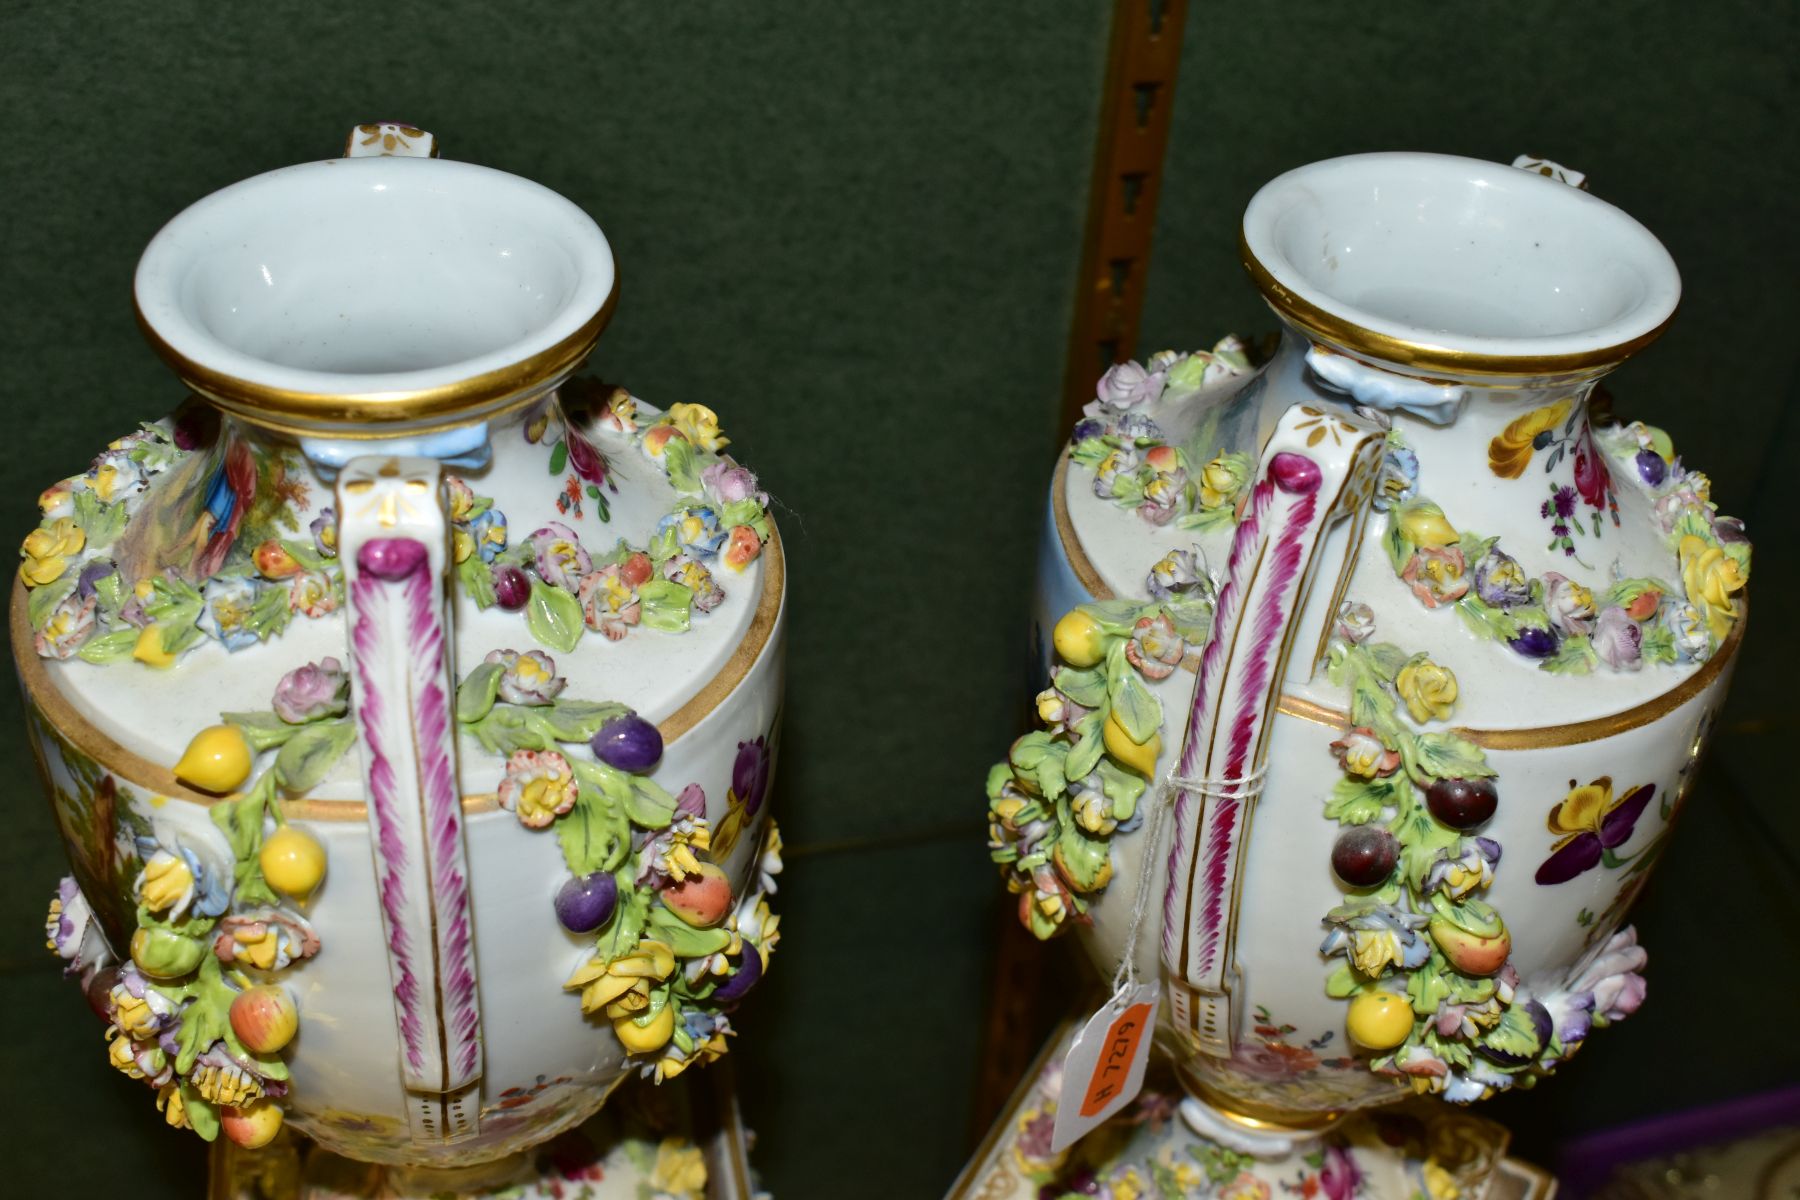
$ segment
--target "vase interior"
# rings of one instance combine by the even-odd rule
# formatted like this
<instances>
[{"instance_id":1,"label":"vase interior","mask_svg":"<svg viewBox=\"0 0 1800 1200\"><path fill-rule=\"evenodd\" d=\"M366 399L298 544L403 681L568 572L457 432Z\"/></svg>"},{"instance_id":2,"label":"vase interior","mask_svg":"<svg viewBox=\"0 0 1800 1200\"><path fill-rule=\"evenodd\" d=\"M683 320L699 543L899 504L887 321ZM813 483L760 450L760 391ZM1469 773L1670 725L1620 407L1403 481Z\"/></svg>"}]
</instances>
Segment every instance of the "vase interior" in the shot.
<instances>
[{"instance_id":1,"label":"vase interior","mask_svg":"<svg viewBox=\"0 0 1800 1200\"><path fill-rule=\"evenodd\" d=\"M1525 357L1584 352L1637 340L1659 328L1674 311L1681 285L1672 259L1652 234L1626 213L1576 188L1533 173L1477 160L1429 154L1363 154L1312 164L1281 175L1258 192L1245 212L1244 248L1280 287L1315 309L1381 335L1488 355Z\"/></svg>"}]
</instances>

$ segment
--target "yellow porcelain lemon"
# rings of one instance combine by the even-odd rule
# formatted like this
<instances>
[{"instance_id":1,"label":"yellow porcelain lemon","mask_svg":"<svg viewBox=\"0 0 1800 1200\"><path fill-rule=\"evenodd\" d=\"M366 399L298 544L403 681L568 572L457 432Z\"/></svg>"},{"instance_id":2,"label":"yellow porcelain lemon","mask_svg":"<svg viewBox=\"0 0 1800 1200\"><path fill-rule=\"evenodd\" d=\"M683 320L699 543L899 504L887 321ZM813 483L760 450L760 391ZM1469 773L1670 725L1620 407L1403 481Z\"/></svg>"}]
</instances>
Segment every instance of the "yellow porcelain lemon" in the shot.
<instances>
[{"instance_id":1,"label":"yellow porcelain lemon","mask_svg":"<svg viewBox=\"0 0 1800 1200\"><path fill-rule=\"evenodd\" d=\"M628 1053L639 1054L654 1052L668 1043L674 1031L674 1006L669 1004L660 1009L647 1023L641 1024L632 1019L614 1021L614 1029L617 1037Z\"/></svg>"},{"instance_id":2,"label":"yellow porcelain lemon","mask_svg":"<svg viewBox=\"0 0 1800 1200\"><path fill-rule=\"evenodd\" d=\"M241 731L227 723L207 727L196 734L173 769L178 779L200 790L224 795L238 788L249 776L253 763L253 754Z\"/></svg>"},{"instance_id":3,"label":"yellow porcelain lemon","mask_svg":"<svg viewBox=\"0 0 1800 1200\"><path fill-rule=\"evenodd\" d=\"M1054 627L1052 639L1055 652L1064 662L1076 668L1087 668L1099 664L1104 656L1104 635L1098 623L1089 615L1077 609L1065 614Z\"/></svg>"},{"instance_id":4,"label":"yellow porcelain lemon","mask_svg":"<svg viewBox=\"0 0 1800 1200\"><path fill-rule=\"evenodd\" d=\"M1405 996L1390 991L1367 991L1357 995L1350 1002L1346 1020L1347 1031L1352 1039L1361 1046L1378 1051L1393 1049L1403 1043L1413 1028L1414 1016L1409 1002Z\"/></svg>"},{"instance_id":5,"label":"yellow porcelain lemon","mask_svg":"<svg viewBox=\"0 0 1800 1200\"><path fill-rule=\"evenodd\" d=\"M134 644L133 658L152 667L163 669L171 667L176 661L176 656L167 652L163 647L162 631L160 626L152 624L143 628Z\"/></svg>"},{"instance_id":6,"label":"yellow porcelain lemon","mask_svg":"<svg viewBox=\"0 0 1800 1200\"><path fill-rule=\"evenodd\" d=\"M310 834L291 825L284 825L273 832L265 841L259 853L259 865L266 881L276 890L295 897L305 897L318 886L325 872L326 854L321 844Z\"/></svg>"},{"instance_id":7,"label":"yellow porcelain lemon","mask_svg":"<svg viewBox=\"0 0 1800 1200\"><path fill-rule=\"evenodd\" d=\"M1103 727L1103 744L1107 752L1120 764L1148 778L1154 774L1155 766L1162 747L1161 733L1154 734L1144 744L1134 743L1126 731L1110 713Z\"/></svg>"}]
</instances>

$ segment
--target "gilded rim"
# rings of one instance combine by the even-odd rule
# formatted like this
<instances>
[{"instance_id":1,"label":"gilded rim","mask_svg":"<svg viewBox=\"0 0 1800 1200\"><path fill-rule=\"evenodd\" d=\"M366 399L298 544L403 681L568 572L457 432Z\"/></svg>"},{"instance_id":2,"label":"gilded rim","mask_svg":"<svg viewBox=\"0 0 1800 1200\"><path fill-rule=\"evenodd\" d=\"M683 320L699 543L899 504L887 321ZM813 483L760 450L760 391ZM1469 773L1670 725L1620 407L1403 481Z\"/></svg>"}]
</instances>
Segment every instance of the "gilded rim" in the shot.
<instances>
[{"instance_id":1,"label":"gilded rim","mask_svg":"<svg viewBox=\"0 0 1800 1200\"><path fill-rule=\"evenodd\" d=\"M1253 283L1277 315L1309 337L1388 364L1455 377L1504 377L1512 379L1598 373L1616 366L1657 339L1674 318L1679 302L1662 322L1646 332L1622 342L1591 350L1553 355L1503 355L1459 350L1384 333L1353 323L1301 297L1282 284L1253 253L1241 228L1239 235L1239 256Z\"/></svg>"},{"instance_id":2,"label":"gilded rim","mask_svg":"<svg viewBox=\"0 0 1800 1200\"><path fill-rule=\"evenodd\" d=\"M191 789L177 780L168 766L155 763L120 745L75 708L50 678L41 658L35 653L24 585L15 580L10 613L10 630L14 660L28 704L40 715L54 734L125 781L166 798L208 806L223 798ZM785 555L779 533L771 523L771 537L764 555L764 583L756 614L728 661L685 703L657 725L666 746L696 727L739 686L768 646L781 619L785 598ZM287 800L285 810L290 817L321 821L364 821L368 805L362 800ZM464 794L463 811L471 815L498 809L495 792Z\"/></svg>"},{"instance_id":3,"label":"gilded rim","mask_svg":"<svg viewBox=\"0 0 1800 1200\"><path fill-rule=\"evenodd\" d=\"M313 436L361 440L438 432L478 418L492 419L534 401L546 387L573 372L593 350L617 303L617 276L605 301L578 329L550 347L510 365L434 387L404 391L348 393L322 393L286 389L219 372L179 353L157 333L133 298L138 326L153 348L191 390L219 408L259 426L293 436Z\"/></svg>"},{"instance_id":4,"label":"gilded rim","mask_svg":"<svg viewBox=\"0 0 1800 1200\"><path fill-rule=\"evenodd\" d=\"M1482 748L1496 750L1525 750L1581 744L1606 739L1655 722L1680 708L1709 688L1734 659L1748 620L1748 593L1739 596L1740 614L1718 652L1670 690L1633 707L1614 714L1561 725L1515 729L1485 730L1456 726L1453 731ZM1097 601L1111 600L1116 595L1103 581L1075 535L1068 509L1066 479L1069 459L1066 454L1058 462L1053 483L1053 508L1059 542L1078 581ZM1280 714L1339 729L1351 727L1348 712L1283 692L1276 705ZM1189 655L1181 666L1190 672L1198 670L1199 656Z\"/></svg>"},{"instance_id":5,"label":"gilded rim","mask_svg":"<svg viewBox=\"0 0 1800 1200\"><path fill-rule=\"evenodd\" d=\"M1347 1116L1347 1110L1339 1109L1320 1111L1292 1110L1225 1095L1207 1081L1186 1062L1178 1062L1176 1069L1177 1077L1188 1092L1224 1119L1253 1131L1275 1133L1300 1133L1315 1135L1335 1127Z\"/></svg>"}]
</instances>

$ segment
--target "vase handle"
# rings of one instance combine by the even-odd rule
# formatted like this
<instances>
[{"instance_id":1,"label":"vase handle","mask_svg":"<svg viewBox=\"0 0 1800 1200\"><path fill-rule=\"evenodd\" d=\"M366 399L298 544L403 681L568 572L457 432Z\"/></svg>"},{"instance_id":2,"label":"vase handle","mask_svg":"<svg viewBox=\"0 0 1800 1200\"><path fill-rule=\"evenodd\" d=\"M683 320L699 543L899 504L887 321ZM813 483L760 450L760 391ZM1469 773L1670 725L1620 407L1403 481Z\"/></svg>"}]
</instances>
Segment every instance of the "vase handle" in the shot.
<instances>
[{"instance_id":1,"label":"vase handle","mask_svg":"<svg viewBox=\"0 0 1800 1200\"><path fill-rule=\"evenodd\" d=\"M359 740L380 909L386 941L400 1046L400 1063L414 1140L433 1144L460 1141L477 1133L482 1052L468 871L464 848L454 720L455 675L446 586L449 540L440 462L434 458L368 453L349 461L338 475L339 557L344 569L352 675L352 712Z\"/></svg>"},{"instance_id":2,"label":"vase handle","mask_svg":"<svg viewBox=\"0 0 1800 1200\"><path fill-rule=\"evenodd\" d=\"M1164 904L1162 950L1172 1023L1179 1036L1206 1056L1230 1057L1236 1036L1232 999L1241 982L1235 955L1239 875L1268 755L1268 734L1301 615L1308 607L1327 530L1344 517L1352 523L1331 599L1334 612L1354 570L1382 459L1385 430L1372 420L1333 406L1298 404L1284 412L1264 450L1257 475L1235 534L1173 775L1174 823Z\"/></svg>"}]
</instances>

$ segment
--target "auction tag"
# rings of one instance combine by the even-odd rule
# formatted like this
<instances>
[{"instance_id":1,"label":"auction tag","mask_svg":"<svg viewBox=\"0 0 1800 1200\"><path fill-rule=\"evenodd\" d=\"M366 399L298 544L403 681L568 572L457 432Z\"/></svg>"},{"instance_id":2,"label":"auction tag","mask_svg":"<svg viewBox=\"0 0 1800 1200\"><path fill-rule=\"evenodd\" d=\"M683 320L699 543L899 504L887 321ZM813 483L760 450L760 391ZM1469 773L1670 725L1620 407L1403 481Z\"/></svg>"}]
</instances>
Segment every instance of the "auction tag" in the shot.
<instances>
[{"instance_id":1,"label":"auction tag","mask_svg":"<svg viewBox=\"0 0 1800 1200\"><path fill-rule=\"evenodd\" d=\"M1052 1153L1060 1152L1136 1098L1142 1088L1161 991L1159 983L1146 983L1117 992L1084 1024L1065 1057L1051 1145Z\"/></svg>"}]
</instances>

